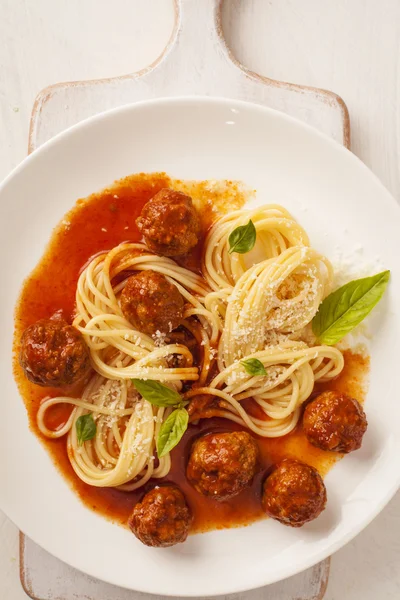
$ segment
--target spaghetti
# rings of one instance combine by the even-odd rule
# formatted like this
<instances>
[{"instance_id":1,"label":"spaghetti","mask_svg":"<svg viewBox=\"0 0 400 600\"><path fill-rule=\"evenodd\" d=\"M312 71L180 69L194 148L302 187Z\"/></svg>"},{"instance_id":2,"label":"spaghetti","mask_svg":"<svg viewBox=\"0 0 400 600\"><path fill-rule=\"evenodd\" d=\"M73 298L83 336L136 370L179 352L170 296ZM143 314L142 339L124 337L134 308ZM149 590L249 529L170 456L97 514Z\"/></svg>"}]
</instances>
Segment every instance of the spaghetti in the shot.
<instances>
[{"instance_id":1,"label":"spaghetti","mask_svg":"<svg viewBox=\"0 0 400 600\"><path fill-rule=\"evenodd\" d=\"M307 343L305 333L321 302L331 289L333 272L329 261L310 247L307 234L285 209L277 205L269 205L250 211L236 211L217 220L205 238L201 276L181 266L172 259L155 255L143 243L125 243L93 258L80 275L76 293L76 314L73 324L84 336L95 372L80 398L59 397L44 400L37 414L38 426L43 434L53 438L68 435L68 456L77 475L89 485L133 490L152 478L161 478L169 473L170 455L156 457L156 442L160 428L172 409L153 406L137 393L131 379L158 380L180 393L186 401L204 395L216 399L220 416L245 426L262 437L277 437L290 433L298 421L302 403L310 396L316 381L326 381L337 376L343 368L343 356L337 348ZM180 330L160 336L149 336L134 328L121 312L119 297L131 273L147 270L158 272L177 288L186 302ZM247 223L253 221L257 235L256 246L246 254L230 253L229 236L234 229ZM46 427L46 413L52 406L64 403L74 406L69 419L58 431ZM91 412L96 423L96 436L79 446L75 425L78 418ZM264 366L265 374L251 376L243 366L243 360L256 359ZM263 416L255 416L243 400L254 399Z\"/></svg>"}]
</instances>

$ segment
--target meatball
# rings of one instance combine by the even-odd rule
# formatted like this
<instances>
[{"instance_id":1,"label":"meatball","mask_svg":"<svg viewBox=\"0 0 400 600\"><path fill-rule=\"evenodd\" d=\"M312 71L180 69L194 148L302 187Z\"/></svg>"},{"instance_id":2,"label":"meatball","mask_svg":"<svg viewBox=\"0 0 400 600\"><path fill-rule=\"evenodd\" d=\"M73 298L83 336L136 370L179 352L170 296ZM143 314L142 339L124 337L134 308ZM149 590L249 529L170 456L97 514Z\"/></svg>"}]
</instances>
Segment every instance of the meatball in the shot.
<instances>
[{"instance_id":1,"label":"meatball","mask_svg":"<svg viewBox=\"0 0 400 600\"><path fill-rule=\"evenodd\" d=\"M187 478L197 491L206 496L211 496L218 500L222 500L235 496L250 484L257 470L259 454L257 444L248 432L232 432L225 433L208 434L196 440L193 445L187 467Z\"/></svg>"},{"instance_id":2,"label":"meatball","mask_svg":"<svg viewBox=\"0 0 400 600\"><path fill-rule=\"evenodd\" d=\"M275 469L264 482L262 501L264 511L269 516L288 526L299 527L316 518L324 510L326 503L326 490L323 480L315 468L294 459L284 459Z\"/></svg>"},{"instance_id":3,"label":"meatball","mask_svg":"<svg viewBox=\"0 0 400 600\"><path fill-rule=\"evenodd\" d=\"M367 428L367 420L363 409L358 401L345 394L334 391L325 391L306 406L303 417L303 430L309 442L322 450L348 453L360 448L363 436Z\"/></svg>"},{"instance_id":4,"label":"meatball","mask_svg":"<svg viewBox=\"0 0 400 600\"><path fill-rule=\"evenodd\" d=\"M126 319L138 330L149 335L153 335L158 331L162 333L167 333L178 327L183 317L184 300L177 287L168 281L165 276L152 270L140 272L128 278L120 297L121 310Z\"/></svg>"},{"instance_id":5,"label":"meatball","mask_svg":"<svg viewBox=\"0 0 400 600\"><path fill-rule=\"evenodd\" d=\"M187 253L198 243L200 227L198 215L190 197L183 193L169 189L162 189L151 199L145 205L136 221L137 226L144 237L148 248L157 254L170 257L179 256Z\"/></svg>"},{"instance_id":6,"label":"meatball","mask_svg":"<svg viewBox=\"0 0 400 600\"><path fill-rule=\"evenodd\" d=\"M181 491L177 487L171 486L164 486L155 488L146 494L142 500L134 508L128 522L130 528L136 537L144 544L148 546L159 547L168 547L185 541L187 537L192 521L192 515L186 503L185 498Z\"/></svg>"},{"instance_id":7,"label":"meatball","mask_svg":"<svg viewBox=\"0 0 400 600\"><path fill-rule=\"evenodd\" d=\"M42 386L63 387L73 384L84 378L90 367L89 351L80 332L63 320L42 319L27 328L22 335L19 362L24 371L27 378L34 383Z\"/></svg>"}]
</instances>

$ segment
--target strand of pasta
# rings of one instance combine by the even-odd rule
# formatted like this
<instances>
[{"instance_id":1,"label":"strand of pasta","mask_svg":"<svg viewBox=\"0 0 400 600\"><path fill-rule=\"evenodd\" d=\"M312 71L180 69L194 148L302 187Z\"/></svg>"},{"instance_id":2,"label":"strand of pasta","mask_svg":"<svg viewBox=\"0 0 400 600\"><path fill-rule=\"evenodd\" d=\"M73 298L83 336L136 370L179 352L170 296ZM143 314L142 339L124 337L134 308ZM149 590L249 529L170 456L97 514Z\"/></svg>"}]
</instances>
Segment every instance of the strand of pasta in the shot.
<instances>
[{"instance_id":1,"label":"strand of pasta","mask_svg":"<svg viewBox=\"0 0 400 600\"><path fill-rule=\"evenodd\" d=\"M328 346L308 347L305 343L291 340L249 355L245 359L258 359L263 365L266 371L266 375L252 376L248 374L240 361L236 361L219 373L207 387L193 389L185 394L185 400L202 394L220 397L224 400L224 416L245 425L259 435L266 437L277 437L290 432L297 423L302 403L309 397L317 381L328 381L340 374L344 365L343 355L338 349ZM239 402L249 398L253 399L265 415L265 419L259 419L246 412Z\"/></svg>"},{"instance_id":2,"label":"strand of pasta","mask_svg":"<svg viewBox=\"0 0 400 600\"><path fill-rule=\"evenodd\" d=\"M164 477L170 470L170 459L168 455L160 459L158 466L154 469L154 455L156 441L161 423L169 411L163 408L157 408L142 399L129 402L128 393L130 382L124 381L117 382L105 379L95 374L85 389L81 399L62 397L47 399L41 405L37 414L37 420L40 431L48 437L57 438L68 434L67 445L69 459L74 470L80 479L86 483L98 487L119 487L127 491L140 487L151 477L157 478ZM47 410L58 404L69 404L74 407L69 418L63 427L55 431L48 429L45 422ZM96 434L94 438L79 445L77 436L76 423L79 417L89 412L93 414L96 424Z\"/></svg>"},{"instance_id":3,"label":"strand of pasta","mask_svg":"<svg viewBox=\"0 0 400 600\"><path fill-rule=\"evenodd\" d=\"M279 256L285 250L293 246L309 246L309 240L307 234L287 210L278 205L270 204L251 210L240 210L232 212L222 217L215 222L208 233L205 243L205 250L203 262L203 274L211 290L218 293L222 290L232 288L250 265L253 264L255 254L260 255L262 260ZM242 255L237 253L229 254L229 236L234 229L247 223L249 219L253 221L257 235L257 243L254 251L246 255Z\"/></svg>"},{"instance_id":4,"label":"strand of pasta","mask_svg":"<svg viewBox=\"0 0 400 600\"><path fill-rule=\"evenodd\" d=\"M248 269L239 279L227 301L224 327L218 348L218 364L221 371L238 359L263 349L267 332L288 333L299 331L309 323L315 315L322 300L330 289L333 274L330 262L311 248L295 246L283 251L279 256L261 262Z\"/></svg>"},{"instance_id":5,"label":"strand of pasta","mask_svg":"<svg viewBox=\"0 0 400 600\"><path fill-rule=\"evenodd\" d=\"M94 258L79 277L76 298L77 313L74 324L83 334L90 351L92 363L97 373L87 386L80 399L65 397L51 398L43 402L37 415L39 429L48 437L56 438L68 434L67 448L71 464L80 479L91 485L103 487L117 487L129 491L141 486L151 477L163 477L168 473L170 466L169 454L161 459L154 469L154 447L164 417L168 416L170 409L156 409L143 399L132 407L127 407L127 392L132 377L140 377L167 382L180 390L183 380L198 380L198 368L194 367L192 354L186 346L178 343L157 347L152 338L134 329L122 314L118 299L126 281L113 286L112 280L124 271L152 269L161 273L177 287L191 308L185 309L185 319L196 315L204 326L198 329L187 320L183 324L197 339L198 344L204 344L204 360L200 380L205 381L210 365L210 340L216 343L219 335L219 326L215 317L205 309L198 299L207 293L208 289L202 278L166 258L148 254L147 248L141 244L124 244ZM57 404L70 404L74 407L67 422L57 431L50 430L45 423L47 410ZM76 427L77 418L89 412L93 413L96 424L96 437L78 446ZM166 358L174 354L180 357L185 366L168 368ZM113 385L122 391L117 405L109 397Z\"/></svg>"},{"instance_id":6,"label":"strand of pasta","mask_svg":"<svg viewBox=\"0 0 400 600\"><path fill-rule=\"evenodd\" d=\"M152 477L164 477L170 469L170 458L168 454L154 467L155 444L162 423L172 409L156 408L133 393L131 378L159 380L181 392L184 380L196 382L192 389L183 395L186 400L202 394L219 398L220 416L244 425L257 434L266 437L284 436L296 426L303 402L309 397L316 381L327 381L337 376L343 368L343 357L339 350L325 346L310 347L303 342L290 339L312 320L322 299L329 291L332 279L332 268L329 262L310 247L307 235L288 212L278 205L268 205L251 211L236 211L218 220L207 235L203 263L204 278L180 266L171 259L151 254L144 244L127 243L94 257L81 274L77 285L75 326L81 331L89 348L92 364L97 373L87 385L80 399L61 397L44 400L38 412L38 425L43 434L49 437L68 435L68 456L77 475L85 482L98 487L116 487L129 491L141 486ZM201 351L201 369L195 367L192 353L186 345L180 343L179 331L173 342L158 346L153 338L133 328L123 315L119 303L119 297L126 283L126 273L150 269L162 274L179 290L185 301L183 326L190 332ZM248 222L251 217L257 232L256 247L246 255L229 254L228 238L233 229ZM52 431L46 427L46 411L58 403L71 404L73 408L69 419L58 431ZM96 422L96 436L79 446L76 428L77 418L91 411ZM260 360L267 374L262 376L249 376L240 361L252 358ZM217 343L219 372L207 386L207 380L215 358ZM240 403L251 398L262 418ZM279 343L273 346L267 345L267 336L272 332L278 334ZM176 356L172 368L169 358Z\"/></svg>"},{"instance_id":7,"label":"strand of pasta","mask_svg":"<svg viewBox=\"0 0 400 600\"><path fill-rule=\"evenodd\" d=\"M109 252L95 257L81 274L78 282L76 298L77 313L74 324L83 334L90 350L92 362L97 372L105 377L116 380L141 377L168 382L175 382L179 389L182 381L188 380L194 381L198 380L198 370L193 365L193 358L186 345L170 344L158 348L153 339L137 330L124 318L118 301L119 295L125 285L124 281L113 287L112 280L124 271L145 270L151 269L165 275L169 281L177 287L189 306L185 312L185 318L194 315L198 317L214 345L219 335L219 324L217 318L203 306L197 297L204 297L208 291L203 279L194 273L178 265L170 259L150 254L144 244L122 244ZM109 364L110 349L115 349L131 359L120 368ZM183 367L168 368L165 361L166 357L175 353L182 357Z\"/></svg>"}]
</instances>

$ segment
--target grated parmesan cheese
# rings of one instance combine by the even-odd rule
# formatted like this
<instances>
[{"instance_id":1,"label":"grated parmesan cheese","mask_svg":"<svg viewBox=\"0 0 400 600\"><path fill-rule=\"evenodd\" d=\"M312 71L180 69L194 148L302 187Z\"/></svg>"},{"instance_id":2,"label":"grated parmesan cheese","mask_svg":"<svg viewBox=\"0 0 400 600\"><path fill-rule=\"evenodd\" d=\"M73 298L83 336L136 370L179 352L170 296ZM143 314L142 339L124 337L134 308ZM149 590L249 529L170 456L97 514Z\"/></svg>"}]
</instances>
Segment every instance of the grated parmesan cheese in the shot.
<instances>
[{"instance_id":1,"label":"grated parmesan cheese","mask_svg":"<svg viewBox=\"0 0 400 600\"><path fill-rule=\"evenodd\" d=\"M167 334L163 333L159 330L157 330L153 335L152 337L154 341L155 346L157 347L161 347L166 345L166 342Z\"/></svg>"}]
</instances>

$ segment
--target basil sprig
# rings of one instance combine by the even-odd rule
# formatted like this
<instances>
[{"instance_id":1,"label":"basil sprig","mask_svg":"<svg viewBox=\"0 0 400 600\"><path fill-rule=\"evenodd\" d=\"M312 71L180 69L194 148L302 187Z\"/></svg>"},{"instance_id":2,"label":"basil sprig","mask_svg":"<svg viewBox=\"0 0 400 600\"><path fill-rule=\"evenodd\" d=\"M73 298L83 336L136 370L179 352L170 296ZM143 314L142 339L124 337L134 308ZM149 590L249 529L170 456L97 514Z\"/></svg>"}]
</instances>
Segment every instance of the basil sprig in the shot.
<instances>
[{"instance_id":1,"label":"basil sprig","mask_svg":"<svg viewBox=\"0 0 400 600\"><path fill-rule=\"evenodd\" d=\"M89 413L80 416L76 421L76 430L78 442L78 445L82 445L83 443L92 439L96 434L96 424L93 418L93 413Z\"/></svg>"},{"instance_id":2,"label":"basil sprig","mask_svg":"<svg viewBox=\"0 0 400 600\"><path fill-rule=\"evenodd\" d=\"M241 254L244 254L252 250L255 244L256 240L256 230L254 224L251 219L246 225L239 226L232 231L229 236L228 241L230 246L229 251L230 254L234 252Z\"/></svg>"},{"instance_id":3,"label":"basil sprig","mask_svg":"<svg viewBox=\"0 0 400 600\"><path fill-rule=\"evenodd\" d=\"M189 415L186 409L182 408L178 408L171 413L162 425L157 440L157 452L159 459L169 452L178 444L188 427Z\"/></svg>"},{"instance_id":4,"label":"basil sprig","mask_svg":"<svg viewBox=\"0 0 400 600\"><path fill-rule=\"evenodd\" d=\"M187 429L189 420L189 415L187 411L184 407L185 403L179 393L165 385L153 380L148 380L132 379L137 390L145 400L158 407L175 407L175 409L162 424L159 433L156 444L159 459L172 450L179 442Z\"/></svg>"},{"instance_id":5,"label":"basil sprig","mask_svg":"<svg viewBox=\"0 0 400 600\"><path fill-rule=\"evenodd\" d=\"M376 275L352 281L339 288L324 299L312 322L312 330L320 342L327 345L334 345L357 326L372 310L382 297L389 281L391 271L387 270Z\"/></svg>"},{"instance_id":6,"label":"basil sprig","mask_svg":"<svg viewBox=\"0 0 400 600\"><path fill-rule=\"evenodd\" d=\"M169 407L178 405L182 403L182 399L178 392L154 380L149 380L133 379L134 386L141 395L145 399L152 404L159 407Z\"/></svg>"},{"instance_id":7,"label":"basil sprig","mask_svg":"<svg viewBox=\"0 0 400 600\"><path fill-rule=\"evenodd\" d=\"M265 368L261 361L255 358L251 358L244 360L240 361L240 363L245 369L247 373L252 376L256 376L267 375Z\"/></svg>"}]
</instances>

